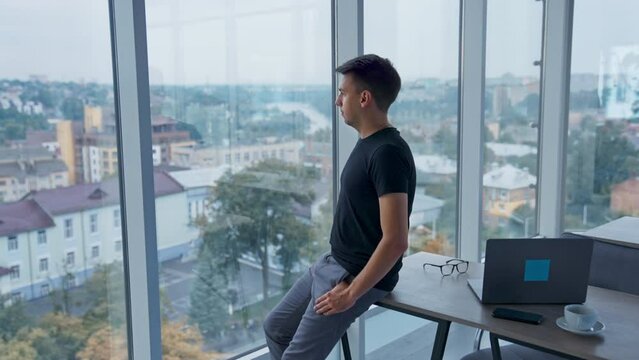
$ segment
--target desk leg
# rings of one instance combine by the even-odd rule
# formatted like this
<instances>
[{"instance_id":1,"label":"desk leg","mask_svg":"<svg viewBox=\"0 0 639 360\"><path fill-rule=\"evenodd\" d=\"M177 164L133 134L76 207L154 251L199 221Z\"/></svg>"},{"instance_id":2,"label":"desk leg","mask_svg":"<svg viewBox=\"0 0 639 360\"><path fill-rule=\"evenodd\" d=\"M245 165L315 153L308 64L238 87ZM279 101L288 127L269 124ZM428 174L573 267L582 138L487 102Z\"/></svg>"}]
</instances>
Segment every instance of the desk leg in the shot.
<instances>
[{"instance_id":1,"label":"desk leg","mask_svg":"<svg viewBox=\"0 0 639 360\"><path fill-rule=\"evenodd\" d=\"M499 342L499 338L492 333L490 333L490 337L489 335L490 340L492 355L493 360L500 360L502 359L501 354Z\"/></svg>"},{"instance_id":2,"label":"desk leg","mask_svg":"<svg viewBox=\"0 0 639 360\"><path fill-rule=\"evenodd\" d=\"M443 359L446 344L451 322L449 321L439 321L437 329L436 336L433 348L431 359L435 360L439 360Z\"/></svg>"}]
</instances>

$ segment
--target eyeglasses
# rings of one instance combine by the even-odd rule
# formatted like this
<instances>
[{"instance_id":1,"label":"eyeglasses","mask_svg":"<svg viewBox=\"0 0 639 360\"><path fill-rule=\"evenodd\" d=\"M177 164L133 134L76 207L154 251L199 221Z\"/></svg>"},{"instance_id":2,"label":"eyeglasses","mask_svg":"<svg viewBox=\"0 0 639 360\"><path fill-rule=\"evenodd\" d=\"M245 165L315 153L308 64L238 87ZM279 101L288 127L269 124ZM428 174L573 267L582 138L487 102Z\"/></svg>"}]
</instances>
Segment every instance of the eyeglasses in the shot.
<instances>
[{"instance_id":1,"label":"eyeglasses","mask_svg":"<svg viewBox=\"0 0 639 360\"><path fill-rule=\"evenodd\" d=\"M441 270L440 271L443 276L447 276L452 274L455 269L458 273L462 274L467 272L469 264L469 262L461 259L448 259L445 264L441 265L429 263L423 263L423 269L426 270L426 265L430 266L437 267Z\"/></svg>"}]
</instances>

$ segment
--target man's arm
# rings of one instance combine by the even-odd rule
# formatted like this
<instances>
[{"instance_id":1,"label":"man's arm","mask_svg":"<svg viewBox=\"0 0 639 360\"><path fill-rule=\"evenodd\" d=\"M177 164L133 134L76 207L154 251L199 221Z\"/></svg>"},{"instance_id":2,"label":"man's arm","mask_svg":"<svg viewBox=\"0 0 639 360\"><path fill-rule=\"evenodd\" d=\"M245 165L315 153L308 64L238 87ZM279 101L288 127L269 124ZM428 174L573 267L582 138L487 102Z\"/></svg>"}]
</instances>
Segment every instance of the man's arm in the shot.
<instances>
[{"instance_id":1,"label":"man's arm","mask_svg":"<svg viewBox=\"0 0 639 360\"><path fill-rule=\"evenodd\" d=\"M320 314L330 315L344 311L353 306L356 300L364 294L382 279L390 270L407 249L408 245L408 198L406 193L391 193L383 195L379 199L381 229L382 227L382 238L365 267L350 284L343 282L337 285L330 291L318 298L315 305L315 311Z\"/></svg>"}]
</instances>

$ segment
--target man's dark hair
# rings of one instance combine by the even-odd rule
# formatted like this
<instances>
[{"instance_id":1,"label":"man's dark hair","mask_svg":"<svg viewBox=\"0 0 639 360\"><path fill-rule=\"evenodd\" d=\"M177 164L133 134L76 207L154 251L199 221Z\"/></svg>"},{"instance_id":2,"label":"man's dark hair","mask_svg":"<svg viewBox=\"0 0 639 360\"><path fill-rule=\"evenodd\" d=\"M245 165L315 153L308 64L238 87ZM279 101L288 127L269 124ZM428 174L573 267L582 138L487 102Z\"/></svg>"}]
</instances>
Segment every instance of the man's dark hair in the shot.
<instances>
[{"instance_id":1,"label":"man's dark hair","mask_svg":"<svg viewBox=\"0 0 639 360\"><path fill-rule=\"evenodd\" d=\"M401 79L398 73L389 60L373 54L366 54L350 60L335 69L337 72L344 75L348 74L352 75L360 91L366 90L370 91L379 109L386 112L397 97L401 86Z\"/></svg>"}]
</instances>

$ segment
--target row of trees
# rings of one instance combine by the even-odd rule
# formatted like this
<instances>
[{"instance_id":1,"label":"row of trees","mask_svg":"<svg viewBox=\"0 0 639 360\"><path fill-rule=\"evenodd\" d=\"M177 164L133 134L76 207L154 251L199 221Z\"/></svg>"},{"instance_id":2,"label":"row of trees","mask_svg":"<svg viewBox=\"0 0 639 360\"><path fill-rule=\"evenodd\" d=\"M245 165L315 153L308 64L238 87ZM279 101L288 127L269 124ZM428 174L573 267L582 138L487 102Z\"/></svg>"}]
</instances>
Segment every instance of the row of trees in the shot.
<instances>
[{"instance_id":1,"label":"row of trees","mask_svg":"<svg viewBox=\"0 0 639 360\"><path fill-rule=\"evenodd\" d=\"M0 94L6 91L13 91L20 88L19 99L24 103L30 101L43 106L43 112L39 114L28 114L20 110L13 104L7 109L0 108L0 142L24 139L28 130L42 130L47 129L51 126L47 123L47 118L62 118L71 120L80 121L84 118L84 104L107 106L113 106L108 97L112 93L112 89L109 85L66 83L60 82L44 83L36 81L23 81L13 80L0 82Z\"/></svg>"},{"instance_id":2,"label":"row of trees","mask_svg":"<svg viewBox=\"0 0 639 360\"><path fill-rule=\"evenodd\" d=\"M126 337L126 320L124 290L124 276L120 262L107 265L98 266L91 277L80 290L57 290L50 293L49 297L54 309L40 320L33 318L28 307L34 305L21 302L10 302L7 297L0 297L0 360L95 360L128 359L128 353ZM162 342L164 358L173 360L202 359L215 359L220 355L216 353L206 353L202 351L203 340L197 327L188 325L184 321L170 323L165 316L162 327ZM71 314L78 309L87 309L79 316ZM62 299L71 299L65 303Z\"/></svg>"}]
</instances>

